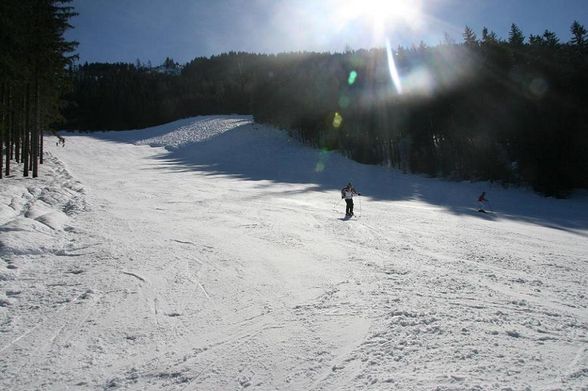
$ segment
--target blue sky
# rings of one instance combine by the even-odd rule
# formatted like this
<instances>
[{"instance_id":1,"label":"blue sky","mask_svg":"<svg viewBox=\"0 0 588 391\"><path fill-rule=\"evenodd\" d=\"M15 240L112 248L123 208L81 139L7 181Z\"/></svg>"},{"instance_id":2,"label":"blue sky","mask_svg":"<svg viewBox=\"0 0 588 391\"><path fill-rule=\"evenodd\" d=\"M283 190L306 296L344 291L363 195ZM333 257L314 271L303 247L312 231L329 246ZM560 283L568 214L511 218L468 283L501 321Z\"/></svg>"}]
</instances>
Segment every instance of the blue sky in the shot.
<instances>
[{"instance_id":1,"label":"blue sky","mask_svg":"<svg viewBox=\"0 0 588 391\"><path fill-rule=\"evenodd\" d=\"M542 34L545 29L554 31L563 43L570 39L569 27L575 19L588 28L588 0L74 0L71 4L79 14L70 21L75 28L66 34L67 39L79 41L78 53L82 62L134 62L138 59L144 62L150 61L155 65L159 64L168 56L183 64L197 57L208 56L230 51L243 51L259 53L272 53L302 50L340 52L349 49L383 47L387 38L393 47L417 44L422 41L430 45L439 43L446 32L457 41L461 41L461 35L466 25L470 26L479 36L484 25L503 38L507 37L511 23L516 23L526 34Z\"/></svg>"}]
</instances>

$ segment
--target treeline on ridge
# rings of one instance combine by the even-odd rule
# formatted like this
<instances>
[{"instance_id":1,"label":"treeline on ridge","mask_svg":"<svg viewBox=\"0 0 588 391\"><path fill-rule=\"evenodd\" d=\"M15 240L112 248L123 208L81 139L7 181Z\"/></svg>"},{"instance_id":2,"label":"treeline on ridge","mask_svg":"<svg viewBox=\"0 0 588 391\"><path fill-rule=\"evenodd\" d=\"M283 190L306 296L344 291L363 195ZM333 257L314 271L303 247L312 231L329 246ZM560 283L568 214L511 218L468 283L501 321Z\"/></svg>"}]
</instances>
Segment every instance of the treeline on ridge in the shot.
<instances>
[{"instance_id":1,"label":"treeline on ridge","mask_svg":"<svg viewBox=\"0 0 588 391\"><path fill-rule=\"evenodd\" d=\"M207 58L197 58L182 66L168 58L159 68L138 64L83 64L70 69L74 86L64 113L68 129L91 130L140 128L193 115L238 113L253 115L256 121L286 129L295 137L318 148L337 150L360 162L386 165L410 172L462 180L487 180L510 184L529 185L542 194L563 197L575 188L588 188L588 147L587 116L588 90L587 31L575 21L571 27L571 40L563 44L552 31L526 37L514 23L506 40L484 28L480 38L467 26L461 43L447 41L434 47L420 46L411 48L359 50L342 53L318 53L254 54L233 52Z\"/></svg>"}]
</instances>

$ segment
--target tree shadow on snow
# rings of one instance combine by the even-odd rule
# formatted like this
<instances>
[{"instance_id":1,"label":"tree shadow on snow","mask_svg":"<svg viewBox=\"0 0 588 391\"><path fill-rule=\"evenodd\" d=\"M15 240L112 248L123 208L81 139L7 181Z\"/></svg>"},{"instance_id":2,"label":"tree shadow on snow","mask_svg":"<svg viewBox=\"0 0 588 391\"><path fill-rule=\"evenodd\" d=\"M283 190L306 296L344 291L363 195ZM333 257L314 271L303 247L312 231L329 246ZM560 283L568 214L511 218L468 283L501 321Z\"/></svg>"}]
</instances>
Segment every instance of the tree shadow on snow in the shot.
<instances>
[{"instance_id":1,"label":"tree shadow on snow","mask_svg":"<svg viewBox=\"0 0 588 391\"><path fill-rule=\"evenodd\" d=\"M319 150L305 146L287 136L284 131L247 121L231 129L200 142L190 142L171 148L156 158L167 163L163 170L197 171L213 177L220 175L248 180L310 185L299 191L314 191L333 192L334 201L339 197L339 189L350 181L368 199L390 201L417 200L443 208L456 215L467 215L491 221L498 219L513 219L563 230L587 237L586 233L580 231L588 229L588 197L581 196L566 200L546 198L525 189L507 189L484 182L455 182L406 174L380 166L362 164L349 160L336 152ZM144 130L85 134L103 140L133 143L153 137L163 136L181 127L194 123L195 119L190 118ZM481 191L486 191L494 213L486 214L477 212L476 200ZM199 121L209 119L236 118L229 116L197 117Z\"/></svg>"}]
</instances>

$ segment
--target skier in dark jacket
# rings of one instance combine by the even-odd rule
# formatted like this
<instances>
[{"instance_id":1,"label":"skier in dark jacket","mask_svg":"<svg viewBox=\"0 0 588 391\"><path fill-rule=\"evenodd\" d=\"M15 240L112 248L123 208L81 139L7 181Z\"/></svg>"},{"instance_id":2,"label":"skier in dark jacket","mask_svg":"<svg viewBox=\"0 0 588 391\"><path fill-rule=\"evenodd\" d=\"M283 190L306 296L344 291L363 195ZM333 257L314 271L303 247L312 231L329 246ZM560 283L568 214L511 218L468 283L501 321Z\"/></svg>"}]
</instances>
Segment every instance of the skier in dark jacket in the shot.
<instances>
[{"instance_id":1,"label":"skier in dark jacket","mask_svg":"<svg viewBox=\"0 0 588 391\"><path fill-rule=\"evenodd\" d=\"M479 206L479 210L477 211L481 212L486 213L485 206L486 208L486 204L488 201L485 197L486 192L482 192L478 199Z\"/></svg>"},{"instance_id":2,"label":"skier in dark jacket","mask_svg":"<svg viewBox=\"0 0 588 391\"><path fill-rule=\"evenodd\" d=\"M345 198L346 206L346 216L351 217L349 216L353 216L353 206L354 208L353 197L355 195L362 195L356 191L351 182L350 182L342 189L341 190L341 196L344 200Z\"/></svg>"}]
</instances>

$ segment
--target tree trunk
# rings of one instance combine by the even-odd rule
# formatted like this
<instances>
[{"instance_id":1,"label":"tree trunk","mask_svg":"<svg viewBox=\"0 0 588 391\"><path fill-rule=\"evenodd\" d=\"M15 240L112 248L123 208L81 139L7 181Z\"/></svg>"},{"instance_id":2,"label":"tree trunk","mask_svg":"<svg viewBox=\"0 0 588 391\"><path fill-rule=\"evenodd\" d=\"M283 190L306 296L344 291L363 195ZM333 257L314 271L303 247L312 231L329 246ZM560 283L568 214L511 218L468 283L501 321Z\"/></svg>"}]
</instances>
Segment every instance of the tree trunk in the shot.
<instances>
[{"instance_id":1,"label":"tree trunk","mask_svg":"<svg viewBox=\"0 0 588 391\"><path fill-rule=\"evenodd\" d=\"M8 131L7 122L7 82L2 83L1 93L2 109L2 113L0 121L0 180L3 176L3 161L4 153L8 154L8 150L5 151L4 147L5 135Z\"/></svg>"},{"instance_id":2,"label":"tree trunk","mask_svg":"<svg viewBox=\"0 0 588 391\"><path fill-rule=\"evenodd\" d=\"M35 84L35 110L34 125L31 131L31 145L32 151L31 155L32 163L32 172L33 178L38 177L38 168L39 146L40 112L40 101L39 84L38 77L36 77Z\"/></svg>"},{"instance_id":3,"label":"tree trunk","mask_svg":"<svg viewBox=\"0 0 588 391\"><path fill-rule=\"evenodd\" d=\"M21 150L22 138L24 131L25 124L24 123L24 94L22 98L23 106L21 110L16 119L13 130L13 135L15 138L14 142L15 144L15 161L21 163ZM17 113L19 112L14 112Z\"/></svg>"},{"instance_id":4,"label":"tree trunk","mask_svg":"<svg viewBox=\"0 0 588 391\"><path fill-rule=\"evenodd\" d=\"M29 109L30 101L30 89L28 83L26 85L24 99L23 122L24 124L22 146L22 160L24 164L23 171L23 176L27 178L29 174L30 152L30 141L29 137L30 121Z\"/></svg>"},{"instance_id":5,"label":"tree trunk","mask_svg":"<svg viewBox=\"0 0 588 391\"><path fill-rule=\"evenodd\" d=\"M39 164L44 164L44 131L42 125L39 130Z\"/></svg>"},{"instance_id":6,"label":"tree trunk","mask_svg":"<svg viewBox=\"0 0 588 391\"><path fill-rule=\"evenodd\" d=\"M9 84L8 89L8 120L7 124L8 126L5 135L6 154L5 159L5 173L7 177L10 173L10 161L13 157L13 143L11 135L14 133L14 115L13 111L12 102L11 89Z\"/></svg>"}]
</instances>

